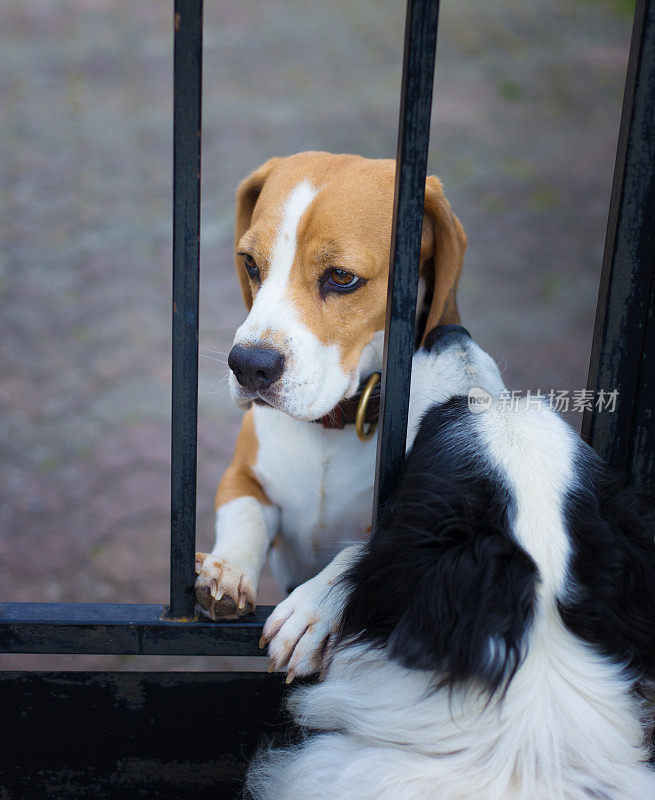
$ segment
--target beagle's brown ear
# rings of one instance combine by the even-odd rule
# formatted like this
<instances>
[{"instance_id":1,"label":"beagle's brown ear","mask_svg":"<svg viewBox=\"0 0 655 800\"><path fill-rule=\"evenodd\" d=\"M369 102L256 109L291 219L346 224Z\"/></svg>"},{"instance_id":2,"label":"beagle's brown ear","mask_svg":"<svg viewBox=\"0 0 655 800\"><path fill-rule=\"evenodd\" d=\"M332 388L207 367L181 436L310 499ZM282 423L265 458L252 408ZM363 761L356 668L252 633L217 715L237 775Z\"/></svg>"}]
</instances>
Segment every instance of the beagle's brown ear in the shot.
<instances>
[{"instance_id":1,"label":"beagle's brown ear","mask_svg":"<svg viewBox=\"0 0 655 800\"><path fill-rule=\"evenodd\" d=\"M244 268L243 259L236 254L236 249L242 237L250 227L254 209L265 182L274 166L282 160L278 158L271 158L253 172L240 183L236 192L235 258L236 269L246 307L250 310L253 301L251 289L247 274Z\"/></svg>"},{"instance_id":2,"label":"beagle's brown ear","mask_svg":"<svg viewBox=\"0 0 655 800\"><path fill-rule=\"evenodd\" d=\"M440 324L457 324L460 320L456 300L456 292L467 242L463 226L453 213L443 191L441 183L435 176L428 176L426 183L424 214L421 248L421 276L425 279L426 289L425 302L427 306L420 322L425 321L419 336L421 342L428 331Z\"/></svg>"}]
</instances>

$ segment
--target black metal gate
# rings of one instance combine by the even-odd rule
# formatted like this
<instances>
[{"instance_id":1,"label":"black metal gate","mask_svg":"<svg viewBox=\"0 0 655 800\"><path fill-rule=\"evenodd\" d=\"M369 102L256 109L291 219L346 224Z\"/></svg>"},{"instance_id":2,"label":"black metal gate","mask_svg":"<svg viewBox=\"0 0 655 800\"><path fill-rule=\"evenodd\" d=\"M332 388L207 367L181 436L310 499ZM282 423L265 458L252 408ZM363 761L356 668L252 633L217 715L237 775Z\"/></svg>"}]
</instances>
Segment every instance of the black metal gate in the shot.
<instances>
[{"instance_id":1,"label":"black metal gate","mask_svg":"<svg viewBox=\"0 0 655 800\"><path fill-rule=\"evenodd\" d=\"M245 764L261 734L284 729L281 678L259 673L82 673L0 672L0 705L5 742L0 759L0 800L38 798L192 797L237 797ZM171 579L169 605L117 604L0 603L0 651L5 653L261 656L257 643L269 608L261 607L247 619L219 624L194 619L197 400L202 35L202 0L175 0L174 113L173 396L172 402ZM582 433L612 465L627 469L646 486L655 482L655 0L637 0L590 370L589 389L619 389L616 414L585 413ZM412 350L439 1L408 0L399 127L397 163L375 495L376 506L387 496L403 462Z\"/></svg>"}]
</instances>

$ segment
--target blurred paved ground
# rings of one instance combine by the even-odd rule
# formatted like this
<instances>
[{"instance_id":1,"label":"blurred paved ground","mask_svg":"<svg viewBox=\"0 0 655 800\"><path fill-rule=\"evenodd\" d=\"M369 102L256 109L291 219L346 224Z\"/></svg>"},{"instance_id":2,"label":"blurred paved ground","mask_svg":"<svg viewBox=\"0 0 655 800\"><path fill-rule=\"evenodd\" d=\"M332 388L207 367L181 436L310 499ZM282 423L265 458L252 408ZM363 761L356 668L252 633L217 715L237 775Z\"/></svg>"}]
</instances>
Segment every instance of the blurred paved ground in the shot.
<instances>
[{"instance_id":1,"label":"blurred paved ground","mask_svg":"<svg viewBox=\"0 0 655 800\"><path fill-rule=\"evenodd\" d=\"M10 600L165 602L168 582L171 100L171 4L156 0L4 0L0 5L0 598ZM469 248L460 294L464 323L505 368L507 383L521 388L583 388L585 383L630 28L625 3L566 0L461 0L442 4L431 162L469 234ZM319 148L387 157L395 153L404 5L397 0L214 1L206 3L198 545L210 546L212 491L231 454L240 415L227 396L225 355L243 311L231 259L232 201L236 181L269 156ZM24 666L206 668L211 659L0 657L0 668ZM269 582L264 600L276 599Z\"/></svg>"}]
</instances>

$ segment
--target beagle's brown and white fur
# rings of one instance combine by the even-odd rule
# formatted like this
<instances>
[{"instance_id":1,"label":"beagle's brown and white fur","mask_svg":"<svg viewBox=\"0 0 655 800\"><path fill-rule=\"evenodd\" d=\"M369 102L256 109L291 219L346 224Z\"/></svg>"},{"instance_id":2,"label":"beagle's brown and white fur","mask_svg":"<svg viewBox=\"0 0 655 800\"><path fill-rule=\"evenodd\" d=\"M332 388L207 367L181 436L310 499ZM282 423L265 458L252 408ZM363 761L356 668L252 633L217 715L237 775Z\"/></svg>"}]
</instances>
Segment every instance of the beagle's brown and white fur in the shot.
<instances>
[{"instance_id":1,"label":"beagle's brown and white fur","mask_svg":"<svg viewBox=\"0 0 655 800\"><path fill-rule=\"evenodd\" d=\"M216 496L216 542L210 554L198 553L196 595L201 612L212 619L231 619L254 610L260 576L269 551L272 571L282 590L294 590L265 632L273 663L300 675L316 670L320 651L335 622L328 608L320 612L311 604L311 580L319 571L322 586L336 577L353 556L350 546L365 538L370 528L376 440L359 441L352 426L332 431L314 423L359 389L360 381L381 368L395 174L395 161L306 151L286 158L272 158L240 183L236 197L235 262L248 315L237 331L230 357L230 390L235 403L246 412L232 461L221 479ZM421 254L422 314L418 324L421 330L459 321L455 295L466 243L463 227L451 211L437 177L427 178Z\"/></svg>"}]
</instances>

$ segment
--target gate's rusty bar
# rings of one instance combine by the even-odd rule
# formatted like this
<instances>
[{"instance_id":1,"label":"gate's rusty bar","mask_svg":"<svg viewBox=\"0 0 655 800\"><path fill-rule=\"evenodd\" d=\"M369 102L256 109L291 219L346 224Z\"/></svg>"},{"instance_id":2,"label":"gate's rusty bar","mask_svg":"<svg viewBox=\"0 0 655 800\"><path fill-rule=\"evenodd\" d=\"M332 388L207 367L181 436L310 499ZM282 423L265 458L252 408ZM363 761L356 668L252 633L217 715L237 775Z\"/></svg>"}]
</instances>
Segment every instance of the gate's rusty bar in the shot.
<instances>
[{"instance_id":1,"label":"gate's rusty bar","mask_svg":"<svg viewBox=\"0 0 655 800\"><path fill-rule=\"evenodd\" d=\"M593 392L619 390L615 413L595 409L584 414L582 434L612 466L627 470L645 485L655 486L655 67L655 0L637 0L621 122L599 294L588 385Z\"/></svg>"},{"instance_id":2,"label":"gate's rusty bar","mask_svg":"<svg viewBox=\"0 0 655 800\"><path fill-rule=\"evenodd\" d=\"M414 346L414 329L429 138L439 0L408 0L407 6L392 235L380 411L380 429L378 441L373 519L377 519L378 508L388 497L404 461L412 357Z\"/></svg>"},{"instance_id":3,"label":"gate's rusty bar","mask_svg":"<svg viewBox=\"0 0 655 800\"><path fill-rule=\"evenodd\" d=\"M201 110L202 41L202 0L175 0L174 65L173 224L172 391L171 502L170 616L174 617L192 617L194 613L194 573L196 506L198 343Z\"/></svg>"}]
</instances>

